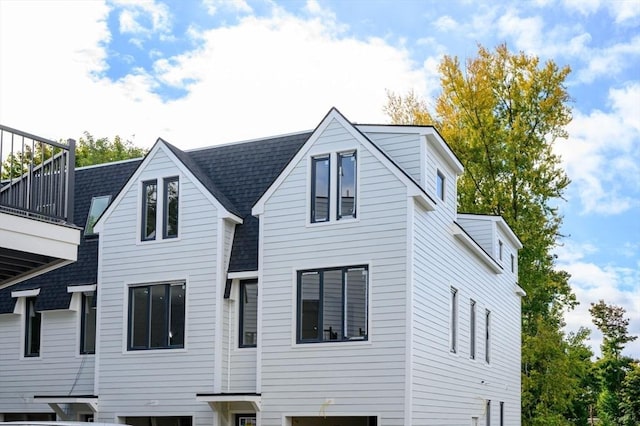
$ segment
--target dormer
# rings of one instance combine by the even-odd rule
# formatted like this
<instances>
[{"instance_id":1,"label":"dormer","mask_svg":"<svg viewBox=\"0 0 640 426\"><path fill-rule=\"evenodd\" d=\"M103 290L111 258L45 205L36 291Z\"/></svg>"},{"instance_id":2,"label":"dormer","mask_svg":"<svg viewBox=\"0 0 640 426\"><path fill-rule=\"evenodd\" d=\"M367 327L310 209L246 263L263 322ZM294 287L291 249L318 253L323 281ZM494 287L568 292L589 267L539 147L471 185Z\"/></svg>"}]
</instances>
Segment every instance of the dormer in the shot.
<instances>
[{"instance_id":1,"label":"dormer","mask_svg":"<svg viewBox=\"0 0 640 426\"><path fill-rule=\"evenodd\" d=\"M441 136L433 126L364 125L357 125L355 126L378 146L437 202L436 209L441 209L454 219L456 211L457 192L456 188L457 178L463 171L463 166Z\"/></svg>"}]
</instances>

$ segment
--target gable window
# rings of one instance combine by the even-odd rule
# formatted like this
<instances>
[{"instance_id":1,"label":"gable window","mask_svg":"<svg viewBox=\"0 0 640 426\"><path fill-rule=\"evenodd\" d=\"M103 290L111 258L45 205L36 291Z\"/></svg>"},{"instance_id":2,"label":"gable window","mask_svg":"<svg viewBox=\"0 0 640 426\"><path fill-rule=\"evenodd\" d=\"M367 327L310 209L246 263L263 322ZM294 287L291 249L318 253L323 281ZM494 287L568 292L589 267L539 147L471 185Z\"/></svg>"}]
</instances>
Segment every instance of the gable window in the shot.
<instances>
[{"instance_id":1,"label":"gable window","mask_svg":"<svg viewBox=\"0 0 640 426\"><path fill-rule=\"evenodd\" d=\"M104 196L92 197L90 208L86 222L84 234L86 236L96 235L93 229L98 218L100 217L107 207L111 199L111 195Z\"/></svg>"},{"instance_id":2,"label":"gable window","mask_svg":"<svg viewBox=\"0 0 640 426\"><path fill-rule=\"evenodd\" d=\"M450 289L450 352L455 353L457 352L457 337L458 317L457 296L458 290L452 287Z\"/></svg>"},{"instance_id":3,"label":"gable window","mask_svg":"<svg viewBox=\"0 0 640 426\"><path fill-rule=\"evenodd\" d=\"M438 198L444 201L445 197L445 177L443 173L439 170L437 170L436 177L436 194Z\"/></svg>"},{"instance_id":4,"label":"gable window","mask_svg":"<svg viewBox=\"0 0 640 426\"><path fill-rule=\"evenodd\" d=\"M142 194L142 221L141 238L143 241L156 240L157 191L157 183L156 179L151 181L147 181L142 184L143 189Z\"/></svg>"},{"instance_id":5,"label":"gable window","mask_svg":"<svg viewBox=\"0 0 640 426\"><path fill-rule=\"evenodd\" d=\"M96 326L96 298L95 293L82 294L81 319L81 326L80 349L80 354L95 354Z\"/></svg>"},{"instance_id":6,"label":"gable window","mask_svg":"<svg viewBox=\"0 0 640 426\"><path fill-rule=\"evenodd\" d=\"M171 178L164 179L164 189L163 212L163 238L176 238L178 235L178 212L179 190L179 182L178 177L173 177Z\"/></svg>"},{"instance_id":7,"label":"gable window","mask_svg":"<svg viewBox=\"0 0 640 426\"><path fill-rule=\"evenodd\" d=\"M240 282L240 319L239 328L240 332L239 339L239 347L255 347L257 343L257 311L258 289L258 284L257 280L244 280Z\"/></svg>"},{"instance_id":8,"label":"gable window","mask_svg":"<svg viewBox=\"0 0 640 426\"><path fill-rule=\"evenodd\" d=\"M367 340L368 282L368 266L352 266L351 267L333 268L303 271L298 272L298 288L297 305L298 314L297 339L298 343L360 340Z\"/></svg>"},{"instance_id":9,"label":"gable window","mask_svg":"<svg viewBox=\"0 0 640 426\"><path fill-rule=\"evenodd\" d=\"M41 330L42 321L41 318L41 313L35 310L36 298L34 297L25 298L25 346L24 357L36 357L40 356Z\"/></svg>"},{"instance_id":10,"label":"gable window","mask_svg":"<svg viewBox=\"0 0 640 426\"><path fill-rule=\"evenodd\" d=\"M348 217L355 218L356 214L356 151L348 153L338 153L338 188L339 186L338 212L337 219Z\"/></svg>"},{"instance_id":11,"label":"gable window","mask_svg":"<svg viewBox=\"0 0 640 426\"><path fill-rule=\"evenodd\" d=\"M311 216L311 222L325 222L329 220L329 205L330 183L329 177L330 169L330 156L312 157L312 177L311 200L312 205Z\"/></svg>"},{"instance_id":12,"label":"gable window","mask_svg":"<svg viewBox=\"0 0 640 426\"><path fill-rule=\"evenodd\" d=\"M179 348L184 347L185 322L185 282L171 283L129 287L129 311L128 350L158 349Z\"/></svg>"},{"instance_id":13,"label":"gable window","mask_svg":"<svg viewBox=\"0 0 640 426\"><path fill-rule=\"evenodd\" d=\"M470 301L470 358L475 360L476 352L476 303L472 298Z\"/></svg>"},{"instance_id":14,"label":"gable window","mask_svg":"<svg viewBox=\"0 0 640 426\"><path fill-rule=\"evenodd\" d=\"M487 310L485 312L485 359L486 363L490 363L490 341L491 337L490 333L491 327L490 329L491 323L490 325L491 315L491 311Z\"/></svg>"}]
</instances>

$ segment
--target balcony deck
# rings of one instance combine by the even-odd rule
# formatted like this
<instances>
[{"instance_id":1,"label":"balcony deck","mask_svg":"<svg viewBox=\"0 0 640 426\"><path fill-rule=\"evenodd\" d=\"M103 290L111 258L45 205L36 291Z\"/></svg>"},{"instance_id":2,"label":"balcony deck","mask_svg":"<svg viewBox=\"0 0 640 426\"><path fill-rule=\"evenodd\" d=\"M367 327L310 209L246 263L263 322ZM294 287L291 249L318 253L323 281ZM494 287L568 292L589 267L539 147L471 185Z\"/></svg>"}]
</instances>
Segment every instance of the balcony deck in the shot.
<instances>
[{"instance_id":1,"label":"balcony deck","mask_svg":"<svg viewBox=\"0 0 640 426\"><path fill-rule=\"evenodd\" d=\"M14 129L0 125L0 289L76 261L81 230L73 224L75 142L71 140L64 144L52 141Z\"/></svg>"}]
</instances>

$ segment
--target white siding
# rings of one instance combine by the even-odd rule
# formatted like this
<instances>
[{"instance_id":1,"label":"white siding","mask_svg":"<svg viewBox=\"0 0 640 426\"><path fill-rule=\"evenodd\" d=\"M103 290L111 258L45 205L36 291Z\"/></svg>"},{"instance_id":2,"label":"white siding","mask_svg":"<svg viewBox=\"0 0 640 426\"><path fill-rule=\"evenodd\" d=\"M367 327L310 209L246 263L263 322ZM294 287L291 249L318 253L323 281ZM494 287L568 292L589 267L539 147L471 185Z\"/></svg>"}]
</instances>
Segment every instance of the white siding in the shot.
<instances>
[{"instance_id":1,"label":"white siding","mask_svg":"<svg viewBox=\"0 0 640 426\"><path fill-rule=\"evenodd\" d=\"M93 394L94 355L79 355L79 311L42 311L41 356L37 358L22 358L23 342L23 315L9 314L0 315L0 335L2 339L0 346L0 413L21 412L53 412L46 404L33 404L33 395L82 395Z\"/></svg>"},{"instance_id":2,"label":"white siding","mask_svg":"<svg viewBox=\"0 0 640 426\"><path fill-rule=\"evenodd\" d=\"M420 145L424 139L416 133L409 134L387 133L383 133L365 132L366 136L368 137L379 147L397 164L401 167L417 182L421 182L421 149Z\"/></svg>"},{"instance_id":3,"label":"white siding","mask_svg":"<svg viewBox=\"0 0 640 426\"><path fill-rule=\"evenodd\" d=\"M216 285L224 285L224 279L218 280L217 274L219 261L217 240L218 226L218 211L189 178L180 172L163 151L159 150L146 169L141 172L140 180L180 175L179 239L137 244L140 185L136 182L130 187L105 223L101 237L99 297L100 315L99 321L100 335L99 373L100 421L115 421L117 416L132 416L195 415L194 424L211 424L213 413L207 404L195 401L195 394L213 392L216 295ZM166 280L184 280L186 284L186 312L185 349L126 351L127 331L128 285L161 282Z\"/></svg>"},{"instance_id":4,"label":"white siding","mask_svg":"<svg viewBox=\"0 0 640 426\"><path fill-rule=\"evenodd\" d=\"M414 215L414 280L413 373L413 424L455 425L470 424L473 415L483 419L486 399L492 400L492 413L494 424L498 424L499 402L505 401L505 424L520 424L520 299L513 291L513 276L494 273L472 254L450 234L448 215L438 212L427 212L417 206ZM451 285L458 289L458 350L456 354L449 353L449 302ZM476 358L470 359L470 299L476 300ZM485 363L485 309L491 310L491 339L490 364Z\"/></svg>"},{"instance_id":5,"label":"white siding","mask_svg":"<svg viewBox=\"0 0 640 426\"><path fill-rule=\"evenodd\" d=\"M307 158L300 161L266 204L262 219L264 263L261 291L263 307L262 348L262 392L263 398L262 425L282 425L282 416L304 413L311 416L340 413L381 415L383 425L404 425L406 245L406 187L362 146L358 146L360 204L357 221L307 225L306 204L308 181ZM354 265L369 264L370 329L368 342L351 342L295 344L296 316L296 271L303 269ZM334 152L354 146L355 141L335 120L317 141L312 151Z\"/></svg>"}]
</instances>

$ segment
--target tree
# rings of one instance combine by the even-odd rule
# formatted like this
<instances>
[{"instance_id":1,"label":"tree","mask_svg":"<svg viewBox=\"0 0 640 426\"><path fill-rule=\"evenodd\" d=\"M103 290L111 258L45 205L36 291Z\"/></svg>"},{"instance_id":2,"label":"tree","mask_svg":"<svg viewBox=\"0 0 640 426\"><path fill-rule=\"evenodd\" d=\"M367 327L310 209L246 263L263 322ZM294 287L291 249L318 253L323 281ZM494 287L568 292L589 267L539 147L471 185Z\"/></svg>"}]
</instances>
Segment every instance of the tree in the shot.
<instances>
[{"instance_id":1,"label":"tree","mask_svg":"<svg viewBox=\"0 0 640 426\"><path fill-rule=\"evenodd\" d=\"M592 303L589 310L594 324L603 333L603 341L601 345L602 356L594 363L600 382L600 390L597 403L598 415L605 425L624 425L622 417L623 393L623 383L627 383L626 376L633 371L633 359L621 355L626 343L636 340L638 336L629 336L628 331L629 319L625 318L625 309L619 306L606 304L604 300L600 300L597 304ZM626 404L626 409L633 416L633 404ZM626 395L634 393L627 390Z\"/></svg>"},{"instance_id":2,"label":"tree","mask_svg":"<svg viewBox=\"0 0 640 426\"><path fill-rule=\"evenodd\" d=\"M565 126L571 121L570 97L563 82L571 71L568 67L559 68L552 60L542 65L537 57L511 53L503 43L492 52L479 45L477 58L468 59L463 70L457 58L445 56L439 67L442 90L432 111L411 92L404 97L390 93L384 110L395 124L428 124L436 127L465 166L465 171L458 181L458 211L502 215L525 245L519 255L519 283L527 292L522 305L522 342L523 424L562 424L574 398L580 394L579 377L566 377L572 370L562 329L564 311L577 303L568 283L569 274L555 268L555 259L551 252L559 239L562 219L555 206L570 182L552 148L556 141L567 136Z\"/></svg>"},{"instance_id":3,"label":"tree","mask_svg":"<svg viewBox=\"0 0 640 426\"><path fill-rule=\"evenodd\" d=\"M76 166L79 167L141 157L145 155L146 150L136 146L129 140L123 141L117 134L112 142L106 137L96 139L89 133L85 131L83 138L82 136L76 145Z\"/></svg>"}]
</instances>

